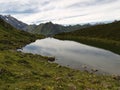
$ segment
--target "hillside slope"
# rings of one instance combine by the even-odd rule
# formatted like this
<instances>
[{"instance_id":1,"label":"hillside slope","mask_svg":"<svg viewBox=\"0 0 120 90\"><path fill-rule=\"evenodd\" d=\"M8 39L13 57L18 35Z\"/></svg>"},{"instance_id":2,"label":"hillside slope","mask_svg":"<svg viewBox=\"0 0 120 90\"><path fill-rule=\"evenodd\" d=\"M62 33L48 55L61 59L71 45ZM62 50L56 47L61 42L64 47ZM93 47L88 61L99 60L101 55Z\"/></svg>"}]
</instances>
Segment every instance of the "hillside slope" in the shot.
<instances>
[{"instance_id":1,"label":"hillside slope","mask_svg":"<svg viewBox=\"0 0 120 90\"><path fill-rule=\"evenodd\" d=\"M20 21L10 15L3 15L5 16L1 15L0 14L0 18L4 20L4 21L8 23L17 29L21 30L25 30L25 29L28 25L27 24Z\"/></svg>"},{"instance_id":2,"label":"hillside slope","mask_svg":"<svg viewBox=\"0 0 120 90\"><path fill-rule=\"evenodd\" d=\"M56 38L65 39L73 40L83 43L90 45L91 45L102 48L107 49L120 54L120 21L118 21L108 24L98 25L87 28L81 29L82 30L77 30L73 32L59 34L55 36Z\"/></svg>"},{"instance_id":3,"label":"hillside slope","mask_svg":"<svg viewBox=\"0 0 120 90\"><path fill-rule=\"evenodd\" d=\"M37 33L42 34L46 36L50 36L58 33L65 32L65 27L61 25L55 24L51 23L53 22L49 22L47 23L38 25L32 32L33 33Z\"/></svg>"},{"instance_id":4,"label":"hillside slope","mask_svg":"<svg viewBox=\"0 0 120 90\"><path fill-rule=\"evenodd\" d=\"M4 50L19 48L26 44L31 42L38 38L38 37L40 38L43 37L39 35L39 36L27 33L28 32L18 30L13 27L9 24L5 22L5 21L0 18L0 50Z\"/></svg>"},{"instance_id":5,"label":"hillside slope","mask_svg":"<svg viewBox=\"0 0 120 90\"><path fill-rule=\"evenodd\" d=\"M85 25L76 25L70 26L72 25L68 26L65 26L57 24L53 24L52 22L46 22L48 23L44 23L37 26L32 30L32 33L37 33L42 34L46 36L53 36L53 35L65 32L69 32L74 31L78 29L87 28L85 27L89 27L92 26L87 24Z\"/></svg>"}]
</instances>

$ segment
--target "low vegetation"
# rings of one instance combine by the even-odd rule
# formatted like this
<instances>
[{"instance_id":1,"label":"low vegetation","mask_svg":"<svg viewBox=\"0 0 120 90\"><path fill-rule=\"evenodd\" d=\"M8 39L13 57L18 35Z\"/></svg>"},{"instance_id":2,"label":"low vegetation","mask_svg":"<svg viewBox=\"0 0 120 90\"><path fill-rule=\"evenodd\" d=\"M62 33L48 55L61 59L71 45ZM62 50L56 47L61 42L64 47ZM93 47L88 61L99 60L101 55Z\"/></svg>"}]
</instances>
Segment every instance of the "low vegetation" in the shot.
<instances>
[{"instance_id":1,"label":"low vegetation","mask_svg":"<svg viewBox=\"0 0 120 90\"><path fill-rule=\"evenodd\" d=\"M54 63L50 62L49 61L50 58L41 56L39 55L28 54L20 52L17 52L16 49L21 47L28 43L32 42L33 41L37 38L42 38L42 36L33 35L22 31L18 31L16 30L8 24L2 21L0 21L0 90L119 90L120 88L120 78L117 76L97 75L90 73L82 71L74 70L64 67Z\"/></svg>"},{"instance_id":2,"label":"low vegetation","mask_svg":"<svg viewBox=\"0 0 120 90\"><path fill-rule=\"evenodd\" d=\"M87 28L82 29L72 32L59 34L55 36L56 38L63 39L72 40L86 44L91 45L97 47L103 48L119 54L120 54L120 21L115 21L115 22L108 24L98 25Z\"/></svg>"},{"instance_id":3,"label":"low vegetation","mask_svg":"<svg viewBox=\"0 0 120 90\"><path fill-rule=\"evenodd\" d=\"M116 79L110 76L97 75L88 73L89 72L83 72L75 70L70 69L59 65L54 63L49 63L47 59L47 57L42 57L38 55L26 54L20 53L22 52L17 52L13 50L9 50L5 51L1 51L0 54L0 90L119 90L120 86L120 82L119 79Z\"/></svg>"}]
</instances>

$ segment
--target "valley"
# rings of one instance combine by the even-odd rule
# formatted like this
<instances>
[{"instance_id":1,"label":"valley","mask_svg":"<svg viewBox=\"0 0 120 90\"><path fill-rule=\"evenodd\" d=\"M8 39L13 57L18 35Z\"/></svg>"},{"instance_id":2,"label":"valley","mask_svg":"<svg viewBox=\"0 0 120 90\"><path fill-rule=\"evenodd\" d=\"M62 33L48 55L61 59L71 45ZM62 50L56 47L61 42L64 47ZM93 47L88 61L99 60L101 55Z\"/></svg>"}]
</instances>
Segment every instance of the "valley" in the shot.
<instances>
[{"instance_id":1,"label":"valley","mask_svg":"<svg viewBox=\"0 0 120 90\"><path fill-rule=\"evenodd\" d=\"M98 88L101 90L119 90L120 86L120 77L117 75L106 75L91 73L87 71L84 71L73 69L48 61L49 57L28 53L23 53L19 51L16 49L20 49L26 45L33 42L38 39L42 39L46 37L45 36L38 34L34 34L26 32L22 30L18 30L14 27L7 23L7 22L0 18L0 90L98 90ZM83 40L85 43L88 39L89 41L89 36L91 41L93 37L94 38L96 39L97 36L97 40L100 38L101 41L101 39L105 38L105 43L109 44L109 45L113 43L114 46L117 47L117 51L119 51L118 46L119 48L119 33L117 30L119 30L119 26L118 26L116 30L116 32L118 33L110 33L114 36L106 37L104 36L105 32L103 36L99 36L98 33L95 37L94 34L89 34L86 40L85 36L87 35L85 34L90 31L85 31L86 33L82 33L77 39L76 36L78 34L80 34L79 31L75 31L76 33L74 34L73 32L69 33L59 34L55 36L56 38L72 40L78 41L81 40L80 42ZM83 39L82 39L79 37L83 37ZM119 21L118 23L117 21L118 25L119 25Z\"/></svg>"}]
</instances>

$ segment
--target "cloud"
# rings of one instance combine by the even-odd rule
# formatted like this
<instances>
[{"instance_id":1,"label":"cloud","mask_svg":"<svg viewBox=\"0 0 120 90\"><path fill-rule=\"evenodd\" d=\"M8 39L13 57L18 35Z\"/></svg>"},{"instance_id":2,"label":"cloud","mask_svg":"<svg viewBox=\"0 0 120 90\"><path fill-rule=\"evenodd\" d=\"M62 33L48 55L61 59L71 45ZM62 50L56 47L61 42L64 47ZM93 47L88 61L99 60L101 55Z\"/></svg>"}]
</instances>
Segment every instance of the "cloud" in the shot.
<instances>
[{"instance_id":1,"label":"cloud","mask_svg":"<svg viewBox=\"0 0 120 90\"><path fill-rule=\"evenodd\" d=\"M82 1L74 3L66 7L69 8L74 8L83 7L87 7L99 5L108 4L116 1L118 0L86 0L88 1L84 0L86 1Z\"/></svg>"},{"instance_id":2,"label":"cloud","mask_svg":"<svg viewBox=\"0 0 120 90\"><path fill-rule=\"evenodd\" d=\"M10 14L22 21L28 23L28 24L35 23L39 23L51 21L55 23L62 24L70 24L85 23L94 22L115 20L120 20L119 11L120 13L120 4L119 6L120 0L11 0L7 1L3 0L0 0L0 14Z\"/></svg>"}]
</instances>

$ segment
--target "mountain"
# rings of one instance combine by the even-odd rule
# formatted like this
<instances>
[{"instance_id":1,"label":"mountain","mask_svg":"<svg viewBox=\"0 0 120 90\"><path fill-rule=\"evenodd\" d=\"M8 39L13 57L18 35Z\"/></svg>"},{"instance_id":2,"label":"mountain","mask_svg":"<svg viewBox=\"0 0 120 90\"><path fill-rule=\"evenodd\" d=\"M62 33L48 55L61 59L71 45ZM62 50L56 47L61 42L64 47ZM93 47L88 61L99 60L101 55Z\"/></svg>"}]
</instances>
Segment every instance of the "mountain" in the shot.
<instances>
[{"instance_id":1,"label":"mountain","mask_svg":"<svg viewBox=\"0 0 120 90\"><path fill-rule=\"evenodd\" d=\"M4 20L5 21L10 24L17 29L21 30L25 30L24 27L25 29L28 25L18 20L10 15L3 15L5 16L1 15L0 14L0 18Z\"/></svg>"},{"instance_id":2,"label":"mountain","mask_svg":"<svg viewBox=\"0 0 120 90\"><path fill-rule=\"evenodd\" d=\"M73 25L65 26L57 24L53 24L52 22L46 22L48 23L43 23L38 25L34 25L34 29L33 26L32 26L27 27L26 31L28 31L32 33L42 34L46 36L52 36L59 33L65 32L69 32L84 28L92 26L90 24L80 25L75 25L71 26ZM33 29L30 28L32 27Z\"/></svg>"},{"instance_id":3,"label":"mountain","mask_svg":"<svg viewBox=\"0 0 120 90\"><path fill-rule=\"evenodd\" d=\"M82 43L98 47L106 49L116 53L120 54L120 21L116 21L108 24L97 25L86 28L80 29L72 32L66 33L62 33L55 36L57 38L61 39L65 39L77 41L81 43Z\"/></svg>"},{"instance_id":4,"label":"mountain","mask_svg":"<svg viewBox=\"0 0 120 90\"><path fill-rule=\"evenodd\" d=\"M50 36L58 33L65 32L66 30L64 26L56 24L51 23L53 22L49 22L47 23L38 25L38 27L37 25L33 31L32 29L32 33L37 33L42 34L46 36Z\"/></svg>"},{"instance_id":5,"label":"mountain","mask_svg":"<svg viewBox=\"0 0 120 90\"><path fill-rule=\"evenodd\" d=\"M26 44L31 42L38 38L38 36L34 34L34 35L24 31L18 30L6 22L2 19L0 17L0 50L6 50L11 49L15 48L13 49L19 48L25 45ZM39 35L39 39L41 37L43 37Z\"/></svg>"},{"instance_id":6,"label":"mountain","mask_svg":"<svg viewBox=\"0 0 120 90\"><path fill-rule=\"evenodd\" d=\"M6 16L0 15L1 20L2 19L13 26L14 27L20 30L22 30L32 33L42 34L46 36L52 36L59 33L65 32L69 32L79 29L88 27L92 26L90 24L82 25L74 25L70 26L72 25L68 26L65 26L57 24L53 24L52 22L43 23L38 25L33 24L35 25L28 25L24 23L9 15L4 15Z\"/></svg>"}]
</instances>

